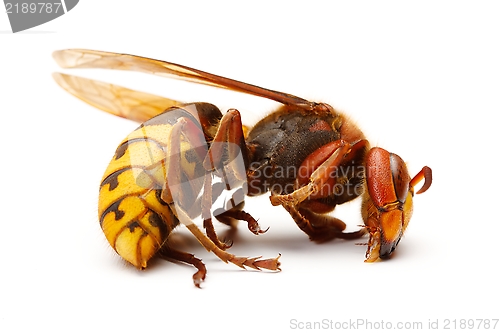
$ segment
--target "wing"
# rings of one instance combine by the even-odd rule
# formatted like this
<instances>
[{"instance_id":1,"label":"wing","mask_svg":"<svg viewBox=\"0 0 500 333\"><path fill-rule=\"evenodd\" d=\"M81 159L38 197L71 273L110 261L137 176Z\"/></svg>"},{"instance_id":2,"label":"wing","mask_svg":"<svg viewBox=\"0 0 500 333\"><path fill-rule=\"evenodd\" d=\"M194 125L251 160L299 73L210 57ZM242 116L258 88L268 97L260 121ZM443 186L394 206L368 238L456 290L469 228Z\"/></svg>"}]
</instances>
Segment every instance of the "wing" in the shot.
<instances>
[{"instance_id":1,"label":"wing","mask_svg":"<svg viewBox=\"0 0 500 333\"><path fill-rule=\"evenodd\" d=\"M70 93L84 101L106 112L141 123L161 113L172 106L178 106L182 104L181 102L169 99L155 95L137 91L108 83L60 73L54 73L53 76L56 82L63 88Z\"/></svg>"},{"instance_id":2,"label":"wing","mask_svg":"<svg viewBox=\"0 0 500 333\"><path fill-rule=\"evenodd\" d=\"M130 55L99 51L79 49L68 49L53 52L53 56L58 64L64 68L97 68L114 69L136 71L152 74L171 77L201 84L218 87L263 97L279 102L283 104L296 106L305 110L314 110L318 104L292 95L263 88L212 74L188 67L168 62L142 57Z\"/></svg>"}]
</instances>

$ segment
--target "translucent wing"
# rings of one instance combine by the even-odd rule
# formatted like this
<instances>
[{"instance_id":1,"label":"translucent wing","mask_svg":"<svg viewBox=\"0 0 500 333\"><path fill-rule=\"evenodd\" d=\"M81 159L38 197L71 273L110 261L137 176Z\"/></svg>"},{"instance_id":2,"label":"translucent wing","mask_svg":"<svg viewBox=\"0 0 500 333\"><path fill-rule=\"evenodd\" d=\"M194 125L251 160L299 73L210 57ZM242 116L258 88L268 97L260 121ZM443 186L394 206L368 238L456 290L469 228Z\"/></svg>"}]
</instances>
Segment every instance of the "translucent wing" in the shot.
<instances>
[{"instance_id":1,"label":"translucent wing","mask_svg":"<svg viewBox=\"0 0 500 333\"><path fill-rule=\"evenodd\" d=\"M108 83L60 73L54 73L53 76L56 82L63 88L70 93L84 101L106 112L141 123L161 113L172 106L178 106L182 104L181 102L150 94L133 90L120 86Z\"/></svg>"},{"instance_id":2,"label":"translucent wing","mask_svg":"<svg viewBox=\"0 0 500 333\"><path fill-rule=\"evenodd\" d=\"M59 65L64 68L100 68L136 71L152 74L171 77L201 84L223 88L250 94L266 98L288 105L293 105L308 110L314 110L318 104L292 95L259 87L254 85L249 84L219 76L181 65L153 59L131 55L99 51L79 49L68 49L53 52L53 56Z\"/></svg>"}]
</instances>

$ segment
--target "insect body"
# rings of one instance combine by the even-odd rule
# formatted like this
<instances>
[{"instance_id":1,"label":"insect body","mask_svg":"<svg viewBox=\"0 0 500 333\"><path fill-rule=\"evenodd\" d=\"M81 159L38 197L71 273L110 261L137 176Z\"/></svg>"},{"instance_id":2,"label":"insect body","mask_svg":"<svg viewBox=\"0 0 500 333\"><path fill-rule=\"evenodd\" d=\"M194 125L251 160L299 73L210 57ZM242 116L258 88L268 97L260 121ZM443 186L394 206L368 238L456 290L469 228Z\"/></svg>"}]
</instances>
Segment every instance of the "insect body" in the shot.
<instances>
[{"instance_id":1,"label":"insect body","mask_svg":"<svg viewBox=\"0 0 500 333\"><path fill-rule=\"evenodd\" d=\"M56 60L64 68L106 68L132 70L174 77L189 81L256 95L280 102L283 106L263 119L247 132L242 123L240 113L233 108L223 115L215 105L204 103L188 104L106 83L58 73L53 76L61 86L79 98L107 112L143 123L120 144L101 182L99 205L99 216L102 229L112 247L126 260L139 268L145 268L149 260L156 255L189 263L199 269L193 277L196 286L205 278L206 270L204 264L192 255L175 250L169 246L168 238L172 230L183 223L207 250L211 251L224 261L257 269L279 270L279 258L269 259L237 257L225 251L229 246L218 239L212 224L212 215L222 222L229 224L234 220L244 220L254 234L264 233L255 219L243 210L243 198L222 210L211 212L214 201L225 190L242 188L249 197L271 192L271 204L285 207L299 227L314 241L325 241L335 238L354 239L370 233L366 262L390 257L404 232L411 216L414 186L425 177L425 184L418 193L424 192L431 184L431 169L425 166L412 180L401 157L377 147L371 148L363 134L349 119L326 104L310 102L295 96L262 88L172 63L129 55L89 50L64 50L53 53ZM346 223L328 214L339 204L352 200L363 195L362 215L366 227L354 232L345 232ZM201 215L206 235L193 222L193 218Z\"/></svg>"}]
</instances>

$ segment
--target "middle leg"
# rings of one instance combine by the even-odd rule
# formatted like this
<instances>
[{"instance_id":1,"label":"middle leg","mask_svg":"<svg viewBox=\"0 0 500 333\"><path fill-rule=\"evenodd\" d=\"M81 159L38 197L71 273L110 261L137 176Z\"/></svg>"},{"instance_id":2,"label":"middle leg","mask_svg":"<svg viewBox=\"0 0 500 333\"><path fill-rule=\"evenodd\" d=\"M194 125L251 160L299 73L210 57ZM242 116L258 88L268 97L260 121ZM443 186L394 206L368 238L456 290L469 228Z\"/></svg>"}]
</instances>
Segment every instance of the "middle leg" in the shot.
<instances>
[{"instance_id":1,"label":"middle leg","mask_svg":"<svg viewBox=\"0 0 500 333\"><path fill-rule=\"evenodd\" d=\"M241 203L228 210L219 213L215 212L215 216L220 222L235 228L237 221L247 221L248 228L253 234L257 235L265 233L269 228L262 230L257 220L250 214L244 211L243 212L244 202Z\"/></svg>"}]
</instances>

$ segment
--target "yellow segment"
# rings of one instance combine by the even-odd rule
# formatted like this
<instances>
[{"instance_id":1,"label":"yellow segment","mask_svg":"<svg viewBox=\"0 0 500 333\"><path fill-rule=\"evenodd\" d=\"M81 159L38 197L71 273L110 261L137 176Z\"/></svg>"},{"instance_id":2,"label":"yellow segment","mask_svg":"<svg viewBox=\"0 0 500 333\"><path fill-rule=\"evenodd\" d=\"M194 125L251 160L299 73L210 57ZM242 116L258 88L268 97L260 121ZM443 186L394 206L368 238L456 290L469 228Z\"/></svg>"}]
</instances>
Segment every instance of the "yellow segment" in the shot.
<instances>
[{"instance_id":1,"label":"yellow segment","mask_svg":"<svg viewBox=\"0 0 500 333\"><path fill-rule=\"evenodd\" d=\"M138 253L139 253L142 260L141 261L141 267L140 267L138 265L134 265L138 268L145 268L147 266L147 262L153 257L158 250L160 246L156 242L154 238L148 235L148 236L143 237L140 241L138 245L139 246Z\"/></svg>"},{"instance_id":2,"label":"yellow segment","mask_svg":"<svg viewBox=\"0 0 500 333\"><path fill-rule=\"evenodd\" d=\"M178 221L174 214L169 206L162 205L158 200L154 191L147 193L143 198L147 203L148 206L160 215L160 216L167 227L167 230L170 231L174 229L178 225Z\"/></svg>"},{"instance_id":3,"label":"yellow segment","mask_svg":"<svg viewBox=\"0 0 500 333\"><path fill-rule=\"evenodd\" d=\"M117 220L115 213L111 212L106 215L103 220L102 227L104 233L111 246L116 250L118 254L138 268L145 268L147 262L156 252L164 241L161 234L159 227L151 224L150 217L153 213L144 203L145 202L136 196L124 198L118 207L118 211L123 212L123 216ZM168 210L168 207L163 208Z\"/></svg>"},{"instance_id":4,"label":"yellow segment","mask_svg":"<svg viewBox=\"0 0 500 333\"><path fill-rule=\"evenodd\" d=\"M140 127L128 135L125 141L130 140L141 138L148 138L156 141L165 146L168 144L170 136L170 132L173 126L169 124L163 124L161 125L147 125L143 127Z\"/></svg>"},{"instance_id":5,"label":"yellow segment","mask_svg":"<svg viewBox=\"0 0 500 333\"><path fill-rule=\"evenodd\" d=\"M136 181L133 170L127 170L118 175L118 186L114 190L110 191L109 188L110 188L109 184L104 185L101 189L99 195L98 213L100 217L105 210L114 203L118 200L126 195L139 195L148 191L148 189L140 186L136 183Z\"/></svg>"},{"instance_id":6,"label":"yellow segment","mask_svg":"<svg viewBox=\"0 0 500 333\"><path fill-rule=\"evenodd\" d=\"M155 214L150 210L139 220L139 222L143 228L144 231L149 235L150 235L152 240L154 240L155 248L163 242L162 236L160 232L160 228L151 224L150 219L151 215Z\"/></svg>"},{"instance_id":7,"label":"yellow segment","mask_svg":"<svg viewBox=\"0 0 500 333\"><path fill-rule=\"evenodd\" d=\"M111 246L114 247L117 235L121 229L125 228L130 222L138 219L146 213L147 209L142 200L137 197L131 196L122 200L118 207L118 210L123 213L123 216L117 221L116 216L113 212L109 213L104 217L103 222L101 226Z\"/></svg>"},{"instance_id":8,"label":"yellow segment","mask_svg":"<svg viewBox=\"0 0 500 333\"><path fill-rule=\"evenodd\" d=\"M115 249L120 256L138 268L144 268L147 266L147 262L150 258L143 256L142 248L139 243L143 237L147 237L143 230L140 228L136 228L131 231L127 228L116 238L116 244ZM151 251L145 251L146 253Z\"/></svg>"},{"instance_id":9,"label":"yellow segment","mask_svg":"<svg viewBox=\"0 0 500 333\"><path fill-rule=\"evenodd\" d=\"M132 166L148 167L166 158L166 151L154 143L147 141L137 141L128 144L125 154L117 159L113 158L105 172L105 176L110 174L125 167Z\"/></svg>"}]
</instances>

